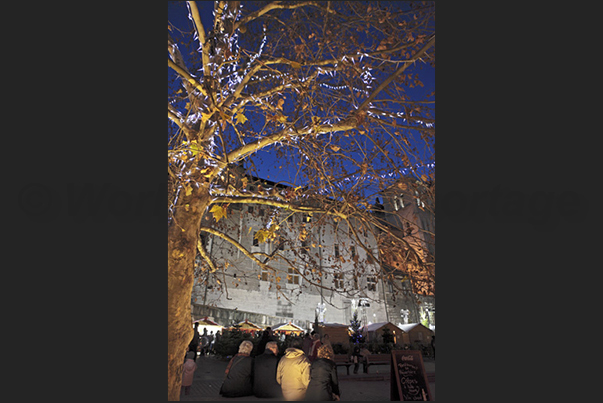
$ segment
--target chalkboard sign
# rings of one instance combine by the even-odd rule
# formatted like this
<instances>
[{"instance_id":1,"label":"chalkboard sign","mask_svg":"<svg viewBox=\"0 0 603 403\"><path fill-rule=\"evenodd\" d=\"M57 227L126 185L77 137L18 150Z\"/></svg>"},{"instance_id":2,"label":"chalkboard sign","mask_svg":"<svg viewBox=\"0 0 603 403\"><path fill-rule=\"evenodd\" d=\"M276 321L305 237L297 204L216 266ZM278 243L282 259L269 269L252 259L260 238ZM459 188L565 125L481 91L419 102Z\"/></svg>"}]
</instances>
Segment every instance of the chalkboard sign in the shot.
<instances>
[{"instance_id":1,"label":"chalkboard sign","mask_svg":"<svg viewBox=\"0 0 603 403\"><path fill-rule=\"evenodd\" d=\"M391 354L390 401L431 401L431 395L421 352L413 350L394 350Z\"/></svg>"}]
</instances>

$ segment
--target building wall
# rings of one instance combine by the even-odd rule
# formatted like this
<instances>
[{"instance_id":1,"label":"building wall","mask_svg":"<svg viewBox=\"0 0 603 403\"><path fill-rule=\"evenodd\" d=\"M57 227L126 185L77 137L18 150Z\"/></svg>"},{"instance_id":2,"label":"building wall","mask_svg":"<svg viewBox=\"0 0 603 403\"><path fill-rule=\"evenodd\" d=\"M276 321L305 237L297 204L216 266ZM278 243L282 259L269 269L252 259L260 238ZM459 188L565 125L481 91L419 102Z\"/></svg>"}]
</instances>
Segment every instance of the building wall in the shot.
<instances>
[{"instance_id":1,"label":"building wall","mask_svg":"<svg viewBox=\"0 0 603 403\"><path fill-rule=\"evenodd\" d=\"M275 260L269 263L281 271L275 275L262 271L261 267L228 242L215 236L206 236L204 242L209 253L219 267L226 267L223 274L220 270L210 276L208 284L203 282L207 273L202 274L195 284L191 303L198 305L203 305L235 311L251 312L268 317L314 323L317 306L322 303L326 309L322 321L349 324L352 317L352 300L367 297L374 301L366 308L367 318L372 322L387 321L387 315L383 295L382 283L373 275L379 271L376 262L370 263L364 249L354 242L348 234L349 229L344 222L335 222L333 218L315 215L308 220L308 216L264 205L254 205L251 212L248 205L230 204L226 216L217 223L207 223L220 229L252 253L260 253L263 260L279 246L279 234L294 241L284 245L281 253L304 275L321 280L329 289L320 289L312 285L300 275L288 273L289 263ZM258 242L254 247L254 234L269 227L270 223L280 225L276 238L268 242ZM369 231L364 231L359 224L356 228L365 246L376 254L376 244ZM303 226L306 230L306 246L308 252L303 259L295 256L292 250L304 247L298 233ZM334 272L342 276L335 283ZM300 284L288 284L288 281L295 281L295 276ZM306 266L306 262L315 262L315 266ZM276 292L279 286L284 296ZM347 295L340 295L334 288ZM354 273L361 273L355 279ZM317 274L322 270L322 278Z\"/></svg>"},{"instance_id":2,"label":"building wall","mask_svg":"<svg viewBox=\"0 0 603 403\"><path fill-rule=\"evenodd\" d=\"M386 221L394 227L399 228L401 234L410 245L419 250L427 250L421 257L428 262L434 262L435 250L435 239L430 233L435 234L435 217L430 211L429 201L421 199L410 186L394 186L382 193L383 203L385 213L383 216ZM400 294L393 293L393 287L385 286L388 314L390 322L405 324L404 317L402 310L408 310L407 323L420 323L427 318L430 328L435 330L435 297L413 293L409 280L402 284L403 290ZM398 276L398 282L402 276Z\"/></svg>"},{"instance_id":3,"label":"building wall","mask_svg":"<svg viewBox=\"0 0 603 403\"><path fill-rule=\"evenodd\" d=\"M281 235L293 241L283 246L282 254L303 274L321 280L329 289L318 289L299 275L299 284L288 284L288 262L274 260L269 263L280 271L276 274L263 272L261 268L228 242L210 235L203 237L207 251L221 269L212 274L203 273L195 283L192 298L193 311L216 309L215 321L225 326L246 319L265 326L290 320L306 329L313 323L320 303L326 309L320 321L349 324L360 298L369 298L370 306L360 308L363 324L389 321L395 324L405 323L400 310L408 310L408 323L421 322L426 312L421 305L430 309L430 325L435 328L435 298L413 294L407 281L403 293L396 295L388 282L371 275L378 272L377 263L369 260L364 249L349 236L349 229L344 222L335 222L333 218L295 213L265 205L253 205L251 212L247 204L229 204L226 217L217 222L203 224L218 228L251 252L260 253L259 258L266 258L278 247ZM389 221L405 229L405 220L410 221L418 243L428 245L416 227L421 226L435 233L435 224L432 217L419 209L415 198L408 191L403 197L404 208L393 198L400 196L386 191L383 195L383 206ZM254 233L269 228L271 224L280 226L275 239L254 245ZM377 257L377 245L370 232L359 224L354 226L364 244ZM305 246L308 252L303 259L295 256L292 250L302 248L299 232L303 226L306 230ZM312 265L307 267L304 259L315 263L314 269L323 272L322 278L311 271ZM334 273L341 273L342 278L334 282ZM278 285L284 296L277 293ZM346 295L335 292L335 287Z\"/></svg>"}]
</instances>

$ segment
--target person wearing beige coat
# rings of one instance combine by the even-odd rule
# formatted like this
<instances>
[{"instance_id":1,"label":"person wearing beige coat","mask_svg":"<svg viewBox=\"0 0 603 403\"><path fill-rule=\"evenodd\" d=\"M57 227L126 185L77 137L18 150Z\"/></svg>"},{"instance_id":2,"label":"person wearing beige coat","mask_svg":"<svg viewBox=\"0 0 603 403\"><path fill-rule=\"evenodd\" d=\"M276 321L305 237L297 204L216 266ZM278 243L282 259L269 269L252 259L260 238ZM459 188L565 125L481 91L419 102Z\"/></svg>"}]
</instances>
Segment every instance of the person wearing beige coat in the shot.
<instances>
[{"instance_id":1,"label":"person wearing beige coat","mask_svg":"<svg viewBox=\"0 0 603 403\"><path fill-rule=\"evenodd\" d=\"M310 381L310 368L311 364L301 348L301 342L295 339L290 348L285 350L285 354L279 362L277 369L276 380L281 386L283 396L286 401L299 401L304 400L307 388Z\"/></svg>"}]
</instances>

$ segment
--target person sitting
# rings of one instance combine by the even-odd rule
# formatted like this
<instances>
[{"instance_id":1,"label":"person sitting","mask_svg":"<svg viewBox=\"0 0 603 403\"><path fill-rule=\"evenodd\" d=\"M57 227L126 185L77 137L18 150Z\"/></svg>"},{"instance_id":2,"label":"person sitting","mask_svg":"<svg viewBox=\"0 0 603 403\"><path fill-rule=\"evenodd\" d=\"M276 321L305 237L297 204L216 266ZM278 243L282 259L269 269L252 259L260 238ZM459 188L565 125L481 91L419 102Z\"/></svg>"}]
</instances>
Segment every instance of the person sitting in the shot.
<instances>
[{"instance_id":1,"label":"person sitting","mask_svg":"<svg viewBox=\"0 0 603 403\"><path fill-rule=\"evenodd\" d=\"M264 353L257 355L254 359L254 374L253 387L254 395L259 398L282 398L282 394L281 387L276 380L277 367L279 362L277 341L268 341L265 347Z\"/></svg>"},{"instance_id":2,"label":"person sitting","mask_svg":"<svg viewBox=\"0 0 603 403\"><path fill-rule=\"evenodd\" d=\"M333 352L329 345L323 345L318 350L317 359L311 364L310 373L310 381L306 391L305 400L310 401L324 401L339 400L340 393L337 372L337 367L333 359Z\"/></svg>"},{"instance_id":3,"label":"person sitting","mask_svg":"<svg viewBox=\"0 0 603 403\"><path fill-rule=\"evenodd\" d=\"M301 340L297 339L293 339L290 348L285 349L285 354L280 360L277 369L277 381L281 386L284 400L289 401L298 401L304 399L306 390L310 380L310 362L303 352Z\"/></svg>"},{"instance_id":4,"label":"person sitting","mask_svg":"<svg viewBox=\"0 0 603 403\"><path fill-rule=\"evenodd\" d=\"M238 352L230 361L226 369L224 381L220 390L220 394L225 397L234 397L249 396L253 395L253 379L254 375L253 368L253 359L250 355L253 348L253 344L250 340L245 340L240 344Z\"/></svg>"}]
</instances>

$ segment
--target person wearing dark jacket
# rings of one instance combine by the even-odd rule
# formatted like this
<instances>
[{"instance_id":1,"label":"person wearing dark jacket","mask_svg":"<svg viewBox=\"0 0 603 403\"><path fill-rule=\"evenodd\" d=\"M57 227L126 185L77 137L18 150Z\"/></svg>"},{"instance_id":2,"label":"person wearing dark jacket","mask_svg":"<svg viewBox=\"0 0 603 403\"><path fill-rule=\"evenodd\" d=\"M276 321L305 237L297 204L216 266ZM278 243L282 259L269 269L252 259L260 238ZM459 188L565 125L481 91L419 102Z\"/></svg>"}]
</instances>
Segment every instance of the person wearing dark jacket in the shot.
<instances>
[{"instance_id":1,"label":"person wearing dark jacket","mask_svg":"<svg viewBox=\"0 0 603 403\"><path fill-rule=\"evenodd\" d=\"M254 360L254 374L253 387L254 395L259 398L282 398L282 393L280 384L276 380L276 375L279 358L277 357L278 351L278 347L277 342L271 341L266 344L264 353L255 357Z\"/></svg>"},{"instance_id":2,"label":"person wearing dark jacket","mask_svg":"<svg viewBox=\"0 0 603 403\"><path fill-rule=\"evenodd\" d=\"M267 327L263 332L257 348L256 356L262 355L264 352L266 344L272 339L272 332L271 327Z\"/></svg>"},{"instance_id":3,"label":"person wearing dark jacket","mask_svg":"<svg viewBox=\"0 0 603 403\"><path fill-rule=\"evenodd\" d=\"M254 379L253 364L254 358L249 356L254 346L252 342L248 340L244 340L239 347L239 351L230 361L226 369L224 381L220 390L220 394L225 397L234 397L249 396L253 395L253 377Z\"/></svg>"},{"instance_id":4,"label":"person wearing dark jacket","mask_svg":"<svg viewBox=\"0 0 603 403\"><path fill-rule=\"evenodd\" d=\"M310 370L310 382L307 388L305 398L306 401L324 401L339 400L340 394L337 372L337 367L333 359L333 353L327 344L318 348L317 358L312 364Z\"/></svg>"}]
</instances>

